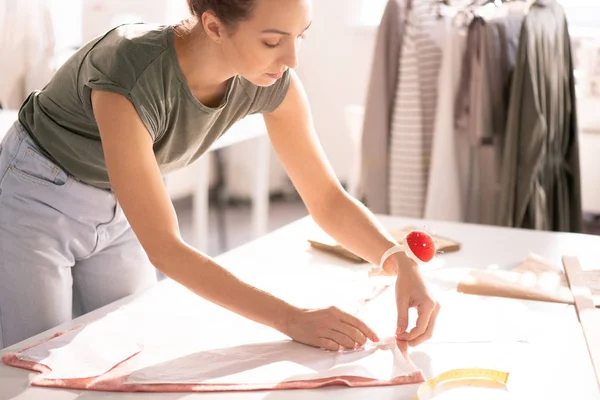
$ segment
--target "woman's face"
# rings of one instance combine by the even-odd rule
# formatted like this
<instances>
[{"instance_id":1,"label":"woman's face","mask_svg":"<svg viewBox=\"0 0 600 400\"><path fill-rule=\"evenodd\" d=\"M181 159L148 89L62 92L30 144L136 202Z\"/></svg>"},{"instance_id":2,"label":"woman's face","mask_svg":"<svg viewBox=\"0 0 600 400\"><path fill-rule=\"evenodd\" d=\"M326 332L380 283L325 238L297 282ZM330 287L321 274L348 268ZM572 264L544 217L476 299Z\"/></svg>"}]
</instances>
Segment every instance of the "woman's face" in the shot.
<instances>
[{"instance_id":1,"label":"woman's face","mask_svg":"<svg viewBox=\"0 0 600 400\"><path fill-rule=\"evenodd\" d=\"M226 60L238 74L253 83L260 86L269 86L275 83L288 68L296 68L298 64L298 51L304 35L311 22L311 0L255 0L252 12L251 18L238 23L235 31L221 37L221 47Z\"/></svg>"}]
</instances>

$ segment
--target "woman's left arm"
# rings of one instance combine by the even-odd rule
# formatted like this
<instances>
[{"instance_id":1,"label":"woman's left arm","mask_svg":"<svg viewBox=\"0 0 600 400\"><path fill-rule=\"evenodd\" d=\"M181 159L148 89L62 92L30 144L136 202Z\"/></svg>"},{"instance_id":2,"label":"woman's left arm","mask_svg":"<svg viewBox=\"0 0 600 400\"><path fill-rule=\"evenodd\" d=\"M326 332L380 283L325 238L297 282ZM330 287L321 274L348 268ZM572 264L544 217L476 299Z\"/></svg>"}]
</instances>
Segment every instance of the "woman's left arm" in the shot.
<instances>
[{"instance_id":1,"label":"woman's left arm","mask_svg":"<svg viewBox=\"0 0 600 400\"><path fill-rule=\"evenodd\" d=\"M294 72L290 71L290 86L285 99L275 111L264 116L271 142L279 158L312 217L319 226L340 244L374 265L378 265L384 252L397 243L391 236L376 220L373 214L357 200L348 195L339 182L320 144L314 127L306 94L299 79ZM398 330L399 338L413 345L428 339L431 335L439 307L430 297L415 263L402 252L389 257L383 266L386 271L397 273ZM416 326L412 331L406 333L409 307L416 307L419 315Z\"/></svg>"}]
</instances>

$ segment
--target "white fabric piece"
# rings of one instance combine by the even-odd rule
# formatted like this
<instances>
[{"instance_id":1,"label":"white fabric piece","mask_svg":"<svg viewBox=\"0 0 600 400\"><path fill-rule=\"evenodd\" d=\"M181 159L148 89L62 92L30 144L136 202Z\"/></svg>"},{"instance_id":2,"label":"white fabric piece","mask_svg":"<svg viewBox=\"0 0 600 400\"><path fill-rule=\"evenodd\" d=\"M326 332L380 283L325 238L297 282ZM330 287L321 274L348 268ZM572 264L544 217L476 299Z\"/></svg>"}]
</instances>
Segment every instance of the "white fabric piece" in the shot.
<instances>
[{"instance_id":1,"label":"white fabric piece","mask_svg":"<svg viewBox=\"0 0 600 400\"><path fill-rule=\"evenodd\" d=\"M394 337L376 344L370 342L365 348L353 351L332 352L310 347L291 341L285 341L253 344L189 353L189 346L178 346L188 354L175 358L172 346L167 349L157 347L140 354L137 370L129 377L128 383L228 384L264 384L304 380L309 380L340 376L357 376L387 381L395 377L409 374L413 371L396 346Z\"/></svg>"},{"instance_id":2,"label":"white fabric piece","mask_svg":"<svg viewBox=\"0 0 600 400\"><path fill-rule=\"evenodd\" d=\"M70 379L96 377L105 373L121 362L129 358L142 350L142 345L138 339L127 334L122 319L109 317L104 321L92 324L72 330L49 341L19 354L19 359L38 362L50 368L51 372L44 376L49 379Z\"/></svg>"},{"instance_id":3,"label":"white fabric piece","mask_svg":"<svg viewBox=\"0 0 600 400\"><path fill-rule=\"evenodd\" d=\"M342 375L351 375L386 380L411 373L413 369L398 350L393 336L378 343L368 343L364 348L348 352L332 352L296 343L278 332L246 320L233 314L228 317L220 311L220 318L210 319L211 313L203 307L204 320L208 326L217 326L214 331L203 332L203 341L199 342L186 321L179 321L177 334L163 328L150 340L146 337L144 351L135 358L136 366L127 383L178 383L182 384L219 383L253 384L272 383L323 378ZM328 290L321 284L313 286L312 294L322 299L331 299L333 293L346 298L340 305L355 314L361 299L367 299L381 292L381 283L374 285L370 282L382 282L385 286L390 283L386 280L370 280L365 277L367 285L354 286L354 301L335 289L347 283L327 282ZM287 294L286 299L295 298L295 294ZM394 317L386 315L386 319L394 322ZM223 334L223 325L227 326L227 334ZM310 301L316 306L322 301Z\"/></svg>"},{"instance_id":4,"label":"white fabric piece","mask_svg":"<svg viewBox=\"0 0 600 400\"><path fill-rule=\"evenodd\" d=\"M455 100L459 85L466 42L466 30L453 25L453 15L446 15L439 23L443 25L447 33L444 49L442 65L438 81L439 90L437 104L435 128L433 136L432 153L425 207L424 218L434 220L441 220L461 222L465 219L465 207L467 196L467 182L468 170L467 162L469 155L469 143L463 135L456 135L454 120Z\"/></svg>"},{"instance_id":5,"label":"white fabric piece","mask_svg":"<svg viewBox=\"0 0 600 400\"><path fill-rule=\"evenodd\" d=\"M275 330L244 318L207 301L184 289L174 282L167 280L132 303L85 327L76 329L19 354L23 360L39 362L53 370L45 377L51 379L71 379L100 376L133 355L142 379L175 382L210 376L211 381L218 381L223 371L238 371L224 380L232 378L237 382L261 383L261 379L292 379L297 376L301 379L318 374L331 376L353 371L360 376L377 376L389 380L388 374L405 375L413 370L404 360L395 361L398 355L394 351L384 349L389 343L368 347L362 355L331 352L292 342L288 337ZM345 278L338 273L338 280L316 280L300 274L284 284L280 277L273 279L258 276L257 285L301 307L325 307L333 304L355 314L364 302L377 295L390 283L384 280L369 280L365 274L360 281ZM259 363L265 360L263 368L250 368L251 363ZM166 365L170 371L166 376L160 371ZM307 301L306 289L311 291L312 299ZM240 370L245 364L243 354L247 354L247 366Z\"/></svg>"},{"instance_id":6,"label":"white fabric piece","mask_svg":"<svg viewBox=\"0 0 600 400\"><path fill-rule=\"evenodd\" d=\"M0 58L0 102L5 109L18 109L30 92L43 88L48 82L54 72L52 65L55 47L54 34L49 6L47 0L0 0Z\"/></svg>"},{"instance_id":7,"label":"white fabric piece","mask_svg":"<svg viewBox=\"0 0 600 400\"><path fill-rule=\"evenodd\" d=\"M362 308L358 316L384 338L380 343L369 343L360 350L343 352L330 352L295 343L278 332L247 320L203 300L170 282L165 283L133 303L118 310L84 329L63 337L63 342L46 349L46 353L61 352L55 354L57 363L51 362L53 369L58 365L62 370L53 371L53 377L72 378L98 373L129 357L128 353L138 350L133 345L138 338L143 339L143 350L133 358L137 367L127 383L272 383L350 375L387 380L410 373L413 369L398 351L393 334L395 327L395 291L393 286ZM449 321L443 325L456 324L457 330L438 331L430 341L410 351L411 360L429 377L449 369L475 366L513 370L514 366L522 364L524 343L513 343L521 338L505 334L520 326L523 332L531 331L538 322L531 319L527 306L514 302L515 307L509 307L498 299L483 298L477 303L481 307L473 307L473 297L450 293L440 298L444 311L440 316L440 323L444 318ZM98 357L105 363L93 372L81 373L80 369ZM464 327L469 325L473 318L477 318L482 331L465 333ZM48 354L41 354L29 351L30 360L46 359ZM128 348L119 355L115 346ZM86 353L92 351L92 358Z\"/></svg>"}]
</instances>

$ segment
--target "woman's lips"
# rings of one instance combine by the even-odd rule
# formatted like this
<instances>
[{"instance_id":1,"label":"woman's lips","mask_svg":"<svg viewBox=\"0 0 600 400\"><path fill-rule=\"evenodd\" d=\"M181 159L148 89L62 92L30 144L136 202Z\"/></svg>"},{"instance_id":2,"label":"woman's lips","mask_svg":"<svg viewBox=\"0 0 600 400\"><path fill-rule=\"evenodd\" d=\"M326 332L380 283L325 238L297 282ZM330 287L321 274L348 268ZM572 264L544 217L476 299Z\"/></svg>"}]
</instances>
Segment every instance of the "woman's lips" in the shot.
<instances>
[{"instance_id":1,"label":"woman's lips","mask_svg":"<svg viewBox=\"0 0 600 400\"><path fill-rule=\"evenodd\" d=\"M280 79L283 75L283 72L278 73L274 74L268 73L266 74L271 78L276 80Z\"/></svg>"}]
</instances>

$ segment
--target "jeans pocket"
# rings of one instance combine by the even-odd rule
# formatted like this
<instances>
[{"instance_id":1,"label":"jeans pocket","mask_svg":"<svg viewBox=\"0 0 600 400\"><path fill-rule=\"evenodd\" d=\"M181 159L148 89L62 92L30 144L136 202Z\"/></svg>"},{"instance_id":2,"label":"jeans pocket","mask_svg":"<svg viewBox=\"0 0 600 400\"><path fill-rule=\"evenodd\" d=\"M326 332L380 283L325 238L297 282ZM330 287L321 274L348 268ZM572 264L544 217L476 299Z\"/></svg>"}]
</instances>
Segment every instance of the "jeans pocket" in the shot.
<instances>
[{"instance_id":1,"label":"jeans pocket","mask_svg":"<svg viewBox=\"0 0 600 400\"><path fill-rule=\"evenodd\" d=\"M61 187L66 185L69 181L69 177L67 173L39 152L34 146L29 144L25 139L19 149L19 153L8 170L18 177L29 181L33 183L48 186Z\"/></svg>"}]
</instances>

